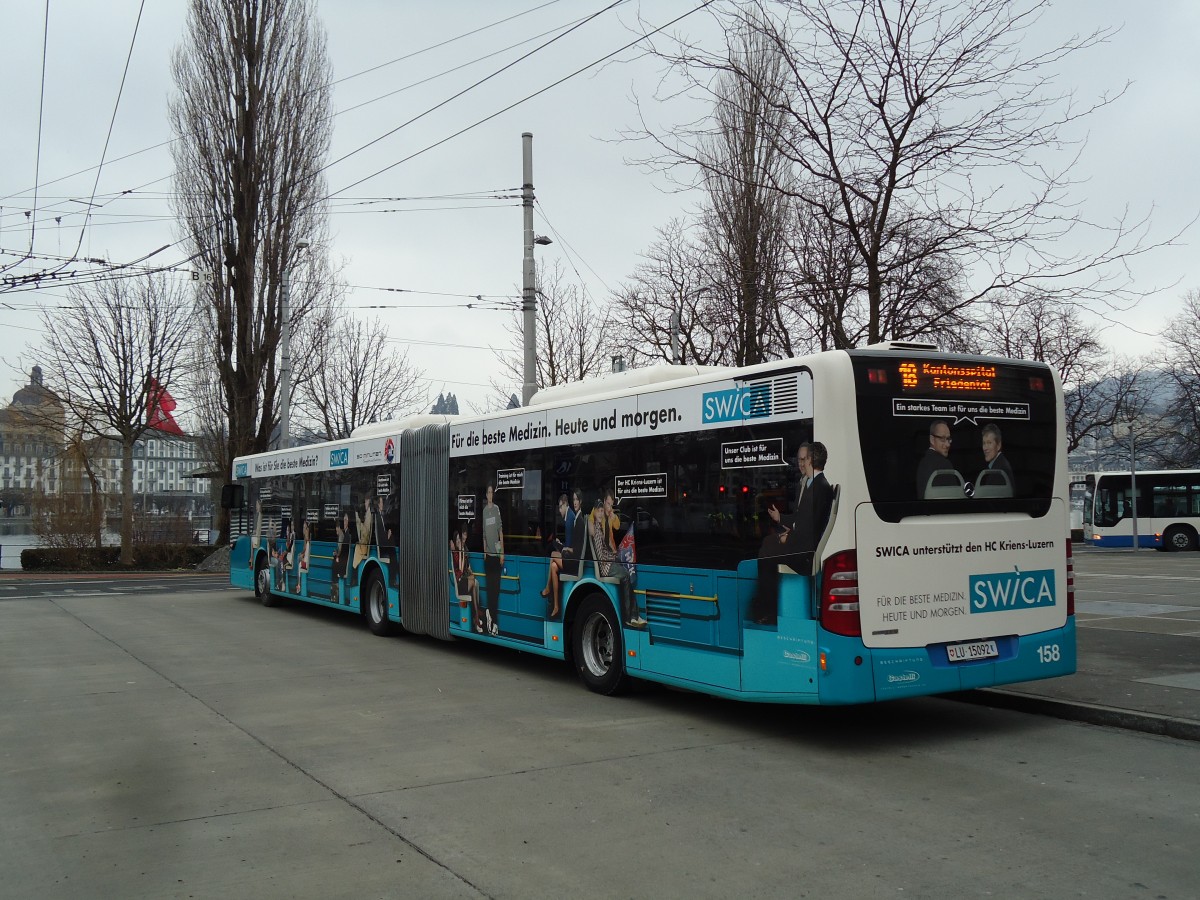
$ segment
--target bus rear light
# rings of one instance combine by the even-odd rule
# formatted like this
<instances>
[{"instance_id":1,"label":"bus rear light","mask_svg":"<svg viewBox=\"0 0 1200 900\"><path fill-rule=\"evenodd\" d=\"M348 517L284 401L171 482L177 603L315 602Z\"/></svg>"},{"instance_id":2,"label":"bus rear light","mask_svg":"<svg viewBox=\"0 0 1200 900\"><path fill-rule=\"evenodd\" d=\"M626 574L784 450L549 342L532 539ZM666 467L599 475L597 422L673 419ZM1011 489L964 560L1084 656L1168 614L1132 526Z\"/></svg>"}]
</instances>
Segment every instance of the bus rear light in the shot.
<instances>
[{"instance_id":1,"label":"bus rear light","mask_svg":"<svg viewBox=\"0 0 1200 900\"><path fill-rule=\"evenodd\" d=\"M1075 589L1073 555L1073 547L1072 542L1069 538L1066 543L1066 569L1067 591L1067 615L1072 617L1075 613Z\"/></svg>"},{"instance_id":2,"label":"bus rear light","mask_svg":"<svg viewBox=\"0 0 1200 900\"><path fill-rule=\"evenodd\" d=\"M861 636L861 623L859 613L859 601L857 555L855 550L846 550L835 554L828 558L823 565L820 616L821 623L825 629L833 633L848 636Z\"/></svg>"}]
</instances>

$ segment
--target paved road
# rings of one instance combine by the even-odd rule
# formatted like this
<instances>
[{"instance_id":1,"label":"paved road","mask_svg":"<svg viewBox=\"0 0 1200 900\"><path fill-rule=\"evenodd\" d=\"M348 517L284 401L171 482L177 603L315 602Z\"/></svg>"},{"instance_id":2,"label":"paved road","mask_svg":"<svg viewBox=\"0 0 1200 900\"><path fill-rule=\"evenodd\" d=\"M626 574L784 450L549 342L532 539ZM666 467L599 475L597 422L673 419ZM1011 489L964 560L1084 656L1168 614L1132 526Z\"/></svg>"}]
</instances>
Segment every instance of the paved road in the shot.
<instances>
[{"instance_id":1,"label":"paved road","mask_svg":"<svg viewBox=\"0 0 1200 900\"><path fill-rule=\"evenodd\" d=\"M7 600L23 600L38 597L74 597L120 595L144 593L160 595L164 592L164 584L169 585L171 591L203 592L228 591L228 575L133 573L120 575L106 574L36 575L16 574L0 576L0 602Z\"/></svg>"},{"instance_id":2,"label":"paved road","mask_svg":"<svg viewBox=\"0 0 1200 900\"><path fill-rule=\"evenodd\" d=\"M1200 744L932 698L849 710L750 706L656 688L617 701L588 694L561 664L492 648L411 638L380 640L342 613L295 606L269 610L217 580L199 579L145 592L137 579L83 594L32 595L10 590L0 610L0 886L12 897L833 897L1190 897L1200 892Z\"/></svg>"}]
</instances>

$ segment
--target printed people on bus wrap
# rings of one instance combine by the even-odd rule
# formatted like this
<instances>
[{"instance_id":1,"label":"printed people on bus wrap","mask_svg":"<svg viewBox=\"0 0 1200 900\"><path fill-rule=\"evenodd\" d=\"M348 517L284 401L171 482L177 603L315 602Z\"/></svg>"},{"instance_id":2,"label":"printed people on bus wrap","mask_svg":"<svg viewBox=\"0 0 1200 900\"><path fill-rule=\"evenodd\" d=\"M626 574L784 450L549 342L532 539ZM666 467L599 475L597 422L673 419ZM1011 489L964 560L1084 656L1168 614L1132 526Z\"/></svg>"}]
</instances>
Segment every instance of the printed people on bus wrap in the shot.
<instances>
[{"instance_id":1,"label":"printed people on bus wrap","mask_svg":"<svg viewBox=\"0 0 1200 900\"><path fill-rule=\"evenodd\" d=\"M307 578L310 565L311 543L311 530L309 522L305 520L302 529L303 545L300 556L299 569L296 585L296 593L307 596Z\"/></svg>"},{"instance_id":2,"label":"printed people on bus wrap","mask_svg":"<svg viewBox=\"0 0 1200 900\"><path fill-rule=\"evenodd\" d=\"M917 497L924 500L930 480L934 473L943 470L955 470L949 458L952 440L949 424L940 420L935 420L929 427L929 445L917 468L916 481Z\"/></svg>"},{"instance_id":3,"label":"printed people on bus wrap","mask_svg":"<svg viewBox=\"0 0 1200 900\"><path fill-rule=\"evenodd\" d=\"M370 495L364 497L363 505L364 509L362 517L355 512L356 529L357 541L355 547L350 575L352 587L357 585L359 566L369 557L373 534L373 515Z\"/></svg>"},{"instance_id":4,"label":"printed people on bus wrap","mask_svg":"<svg viewBox=\"0 0 1200 900\"><path fill-rule=\"evenodd\" d=\"M348 513L344 513L341 522L336 525L337 544L333 564L333 576L331 592L331 601L335 603L341 603L342 599L341 584L347 573L350 555L351 529Z\"/></svg>"},{"instance_id":5,"label":"printed people on bus wrap","mask_svg":"<svg viewBox=\"0 0 1200 900\"><path fill-rule=\"evenodd\" d=\"M574 512L565 493L560 495L557 509L558 517L564 521L563 539L559 540L557 535L552 535L549 544L551 549L546 587L541 591L542 598L551 598L552 608L549 615L552 619L558 616L560 608L560 590L559 575L562 565L563 553L569 549L566 542L570 542L574 516Z\"/></svg>"},{"instance_id":6,"label":"printed people on bus wrap","mask_svg":"<svg viewBox=\"0 0 1200 900\"><path fill-rule=\"evenodd\" d=\"M802 480L792 534L783 536L780 541L789 545L792 552L811 553L815 551L828 523L832 507L833 491L823 471L828 460L828 452L824 444L820 442L802 444L798 457L802 470Z\"/></svg>"},{"instance_id":7,"label":"printed people on bus wrap","mask_svg":"<svg viewBox=\"0 0 1200 900\"><path fill-rule=\"evenodd\" d=\"M500 508L493 502L494 486L489 484L486 489L486 504L482 513L482 523L484 550L484 567L487 601L485 613L486 629L489 634L495 635L499 633L499 605L501 589L501 580L504 564L504 533Z\"/></svg>"},{"instance_id":8,"label":"printed people on bus wrap","mask_svg":"<svg viewBox=\"0 0 1200 900\"><path fill-rule=\"evenodd\" d=\"M579 489L572 490L571 509L568 515L568 526L569 544L562 550L561 574L580 575L580 560L584 557L587 537L587 516L582 511L583 501L582 494Z\"/></svg>"},{"instance_id":9,"label":"printed people on bus wrap","mask_svg":"<svg viewBox=\"0 0 1200 900\"><path fill-rule=\"evenodd\" d=\"M263 524L261 500L255 500L255 520L251 537L249 558L248 559L248 567L253 569L256 562L257 553L262 543L262 530Z\"/></svg>"},{"instance_id":10,"label":"printed people on bus wrap","mask_svg":"<svg viewBox=\"0 0 1200 900\"><path fill-rule=\"evenodd\" d=\"M622 620L629 627L643 627L648 623L640 614L633 592L630 572L626 564L618 560L618 546L615 537L620 528L620 520L614 510L614 496L611 490L605 490L602 505L594 510L591 515L592 541L598 574L602 577L618 578L618 592L620 599Z\"/></svg>"},{"instance_id":11,"label":"printed people on bus wrap","mask_svg":"<svg viewBox=\"0 0 1200 900\"><path fill-rule=\"evenodd\" d=\"M398 552L394 530L386 524L384 509L384 498L380 495L377 500L377 512L375 518L376 543L379 547L380 557L386 564L388 585L396 589L399 585L399 575Z\"/></svg>"},{"instance_id":12,"label":"printed people on bus wrap","mask_svg":"<svg viewBox=\"0 0 1200 900\"><path fill-rule=\"evenodd\" d=\"M273 578L272 582L274 589L283 591L287 590L286 579L286 556L289 526L285 528L282 519L272 542L272 547L270 551Z\"/></svg>"},{"instance_id":13,"label":"printed people on bus wrap","mask_svg":"<svg viewBox=\"0 0 1200 900\"><path fill-rule=\"evenodd\" d=\"M776 533L764 540L764 548L773 553L777 541L778 549L775 558L765 557L760 551L759 582L750 616L760 624L776 624L778 615L779 585L779 565L784 564L801 575L810 575L812 568L812 556L828 524L832 508L833 490L823 472L829 456L822 442L803 442L796 453L800 476L794 514L786 518L768 504L767 512Z\"/></svg>"},{"instance_id":14,"label":"printed people on bus wrap","mask_svg":"<svg viewBox=\"0 0 1200 900\"><path fill-rule=\"evenodd\" d=\"M295 531L289 519L284 540L279 550L279 561L278 572L280 581L279 588L285 592L289 591L287 573L293 570L294 562Z\"/></svg>"},{"instance_id":15,"label":"printed people on bus wrap","mask_svg":"<svg viewBox=\"0 0 1200 900\"><path fill-rule=\"evenodd\" d=\"M983 427L981 436L982 450L985 462L984 468L976 479L977 486L984 481L984 473L988 471L1000 471L1007 475L1009 486L1015 490L1015 479L1012 467L1007 457L1002 453L1002 437L1000 427L994 423L989 423Z\"/></svg>"},{"instance_id":16,"label":"printed people on bus wrap","mask_svg":"<svg viewBox=\"0 0 1200 900\"><path fill-rule=\"evenodd\" d=\"M457 596L468 598L471 625L476 633L483 633L484 623L480 613L479 590L477 579L471 569L467 549L467 535L465 530L452 525L450 544L453 574Z\"/></svg>"},{"instance_id":17,"label":"printed people on bus wrap","mask_svg":"<svg viewBox=\"0 0 1200 900\"><path fill-rule=\"evenodd\" d=\"M783 501L778 498L770 498L765 507L764 536L758 555L756 589L749 606L749 618L761 624L770 624L777 609L777 600L779 581L779 565L784 554L784 547L780 538L789 531L790 527L784 520Z\"/></svg>"}]
</instances>

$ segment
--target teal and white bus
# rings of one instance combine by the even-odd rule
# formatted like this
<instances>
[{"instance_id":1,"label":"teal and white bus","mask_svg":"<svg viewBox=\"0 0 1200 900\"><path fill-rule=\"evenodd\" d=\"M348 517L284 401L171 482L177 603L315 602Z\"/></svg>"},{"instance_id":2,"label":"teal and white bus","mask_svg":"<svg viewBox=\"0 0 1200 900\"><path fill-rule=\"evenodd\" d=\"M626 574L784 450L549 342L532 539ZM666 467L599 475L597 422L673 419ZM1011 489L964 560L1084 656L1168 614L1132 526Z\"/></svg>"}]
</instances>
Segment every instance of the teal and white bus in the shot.
<instances>
[{"instance_id":1,"label":"teal and white bus","mask_svg":"<svg viewBox=\"0 0 1200 900\"><path fill-rule=\"evenodd\" d=\"M273 605L285 597L362 614L371 630L486 642L570 662L588 688L611 695L640 679L748 701L835 704L862 703L1057 676L1075 671L1075 625L1061 388L1053 371L1040 363L946 354L924 344L887 344L738 368L657 366L542 390L527 407L473 417L426 416L360 427L344 440L238 458L225 500L252 524L233 544L230 581ZM825 458L826 505L818 520L806 520L797 460ZM778 555L781 532L794 538L788 555Z\"/></svg>"},{"instance_id":2,"label":"teal and white bus","mask_svg":"<svg viewBox=\"0 0 1200 900\"><path fill-rule=\"evenodd\" d=\"M1133 547L1135 531L1133 495L1136 483L1137 503L1136 529L1138 546L1173 551L1200 549L1200 470L1160 470L1088 473L1085 478L1084 523L1085 539L1096 547Z\"/></svg>"}]
</instances>

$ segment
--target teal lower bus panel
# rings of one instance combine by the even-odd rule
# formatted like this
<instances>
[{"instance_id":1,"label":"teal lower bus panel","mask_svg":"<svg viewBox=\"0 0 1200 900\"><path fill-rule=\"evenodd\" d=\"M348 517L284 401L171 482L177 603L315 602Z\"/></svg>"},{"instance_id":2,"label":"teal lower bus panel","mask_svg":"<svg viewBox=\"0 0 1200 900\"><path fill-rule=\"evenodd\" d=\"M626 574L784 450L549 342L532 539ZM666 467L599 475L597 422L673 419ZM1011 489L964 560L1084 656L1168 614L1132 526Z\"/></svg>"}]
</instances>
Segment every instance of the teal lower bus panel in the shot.
<instances>
[{"instance_id":1,"label":"teal lower bus panel","mask_svg":"<svg viewBox=\"0 0 1200 900\"><path fill-rule=\"evenodd\" d=\"M960 665L975 665L979 671L990 668L990 663L939 664L934 661L935 651L940 648L944 657L944 648L917 647L891 650L878 649L870 651L875 684L876 699L883 700L957 691L961 689Z\"/></svg>"},{"instance_id":2,"label":"teal lower bus panel","mask_svg":"<svg viewBox=\"0 0 1200 900\"><path fill-rule=\"evenodd\" d=\"M834 652L839 640L825 633L820 637L823 645L828 644L827 661L829 671L821 676L821 701L829 703L849 703L946 693L1061 676L1074 673L1076 665L1075 622L1070 616L1064 628L1022 636L994 636L999 654L996 658L957 663L949 661L944 643L917 648L865 650L855 639L839 639L849 642L844 649ZM862 685L853 677L847 681L844 675L848 663L853 665L856 653L863 658L863 664L852 668L869 671L873 680L873 697L862 695Z\"/></svg>"},{"instance_id":3,"label":"teal lower bus panel","mask_svg":"<svg viewBox=\"0 0 1200 900\"><path fill-rule=\"evenodd\" d=\"M629 671L639 677L650 674L669 675L674 682L694 685L694 690L705 691L715 687L736 692L740 685L740 656L735 653L707 647L690 647L670 641L656 640L651 635L625 628L626 652L632 651L638 655L625 661Z\"/></svg>"},{"instance_id":4,"label":"teal lower bus panel","mask_svg":"<svg viewBox=\"0 0 1200 900\"><path fill-rule=\"evenodd\" d=\"M876 698L875 681L870 652L864 647L860 638L836 635L818 628L818 663L821 671L818 680L818 697L820 703L831 705L873 702Z\"/></svg>"},{"instance_id":5,"label":"teal lower bus panel","mask_svg":"<svg viewBox=\"0 0 1200 900\"><path fill-rule=\"evenodd\" d=\"M235 541L230 554L230 581L232 586L254 591L254 571L250 556L250 537L242 536Z\"/></svg>"},{"instance_id":6,"label":"teal lower bus panel","mask_svg":"<svg viewBox=\"0 0 1200 900\"><path fill-rule=\"evenodd\" d=\"M1074 674L1077 662L1075 618L1069 615L1064 628L1019 637L1017 650L1012 657L995 663L995 679L992 683L998 685Z\"/></svg>"},{"instance_id":7,"label":"teal lower bus panel","mask_svg":"<svg viewBox=\"0 0 1200 900\"><path fill-rule=\"evenodd\" d=\"M744 637L744 654L742 662L742 690L748 694L816 695L819 666L816 623L811 620L791 620L781 616L777 628L747 628ZM794 698L794 702L806 702L801 698Z\"/></svg>"}]
</instances>

